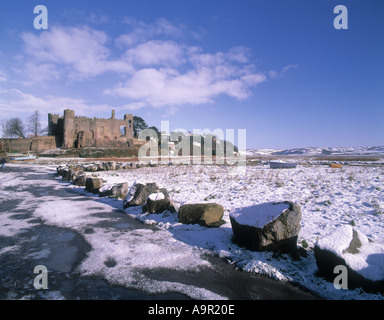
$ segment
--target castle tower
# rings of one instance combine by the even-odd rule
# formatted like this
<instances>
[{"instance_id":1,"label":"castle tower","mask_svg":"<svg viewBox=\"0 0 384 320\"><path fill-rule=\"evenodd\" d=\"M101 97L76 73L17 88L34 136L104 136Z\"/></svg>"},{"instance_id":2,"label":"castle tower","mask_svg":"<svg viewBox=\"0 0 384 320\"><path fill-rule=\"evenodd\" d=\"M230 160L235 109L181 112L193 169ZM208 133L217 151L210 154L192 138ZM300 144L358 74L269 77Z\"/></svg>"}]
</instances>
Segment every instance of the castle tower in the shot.
<instances>
[{"instance_id":1,"label":"castle tower","mask_svg":"<svg viewBox=\"0 0 384 320\"><path fill-rule=\"evenodd\" d=\"M133 115L131 114L125 114L124 116L124 120L127 124L127 128L126 131L127 137L132 138L133 138Z\"/></svg>"},{"instance_id":2,"label":"castle tower","mask_svg":"<svg viewBox=\"0 0 384 320\"><path fill-rule=\"evenodd\" d=\"M63 147L66 148L72 148L74 145L74 121L75 113L73 110L65 109L64 112L64 123L63 127L64 135Z\"/></svg>"},{"instance_id":3,"label":"castle tower","mask_svg":"<svg viewBox=\"0 0 384 320\"><path fill-rule=\"evenodd\" d=\"M55 114L48 113L48 135L56 135L57 131L58 119L59 121L60 116Z\"/></svg>"},{"instance_id":4,"label":"castle tower","mask_svg":"<svg viewBox=\"0 0 384 320\"><path fill-rule=\"evenodd\" d=\"M112 109L112 112L111 119L115 119L115 110Z\"/></svg>"}]
</instances>

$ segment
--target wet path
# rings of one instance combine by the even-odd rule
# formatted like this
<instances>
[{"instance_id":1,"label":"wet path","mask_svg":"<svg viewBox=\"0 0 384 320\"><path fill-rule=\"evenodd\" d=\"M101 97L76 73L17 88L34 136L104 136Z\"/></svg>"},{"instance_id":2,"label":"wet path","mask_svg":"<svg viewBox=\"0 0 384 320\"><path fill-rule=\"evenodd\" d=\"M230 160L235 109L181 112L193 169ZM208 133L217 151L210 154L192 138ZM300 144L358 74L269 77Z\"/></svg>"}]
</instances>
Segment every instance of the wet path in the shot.
<instances>
[{"instance_id":1,"label":"wet path","mask_svg":"<svg viewBox=\"0 0 384 320\"><path fill-rule=\"evenodd\" d=\"M108 212L103 205L94 217L96 221L88 223L86 228L73 228L49 225L34 212L46 198L59 205L64 200L69 200L80 216L85 208L94 208L101 205L95 199L71 192L62 184L54 180L54 170L38 166L8 165L0 175L0 299L138 299L142 300L169 299L191 299L185 290L179 291L175 289L149 294L143 285L143 291L134 286L113 285L102 275L83 276L78 267L94 248L86 240L86 236L100 229L111 230L126 234L148 229L155 233L164 231L137 221L116 208L111 208ZM136 268L135 272L148 283L152 281L158 283L174 283L184 287L199 288L228 299L314 299L312 295L289 284L269 279L265 277L239 271L231 265L214 255L202 255L201 259L208 261L207 266L200 267L195 270L186 270L170 267ZM45 265L48 270L48 289L36 290L33 285L33 281L37 275L33 272L35 265ZM112 270L117 262L106 258L104 264Z\"/></svg>"}]
</instances>

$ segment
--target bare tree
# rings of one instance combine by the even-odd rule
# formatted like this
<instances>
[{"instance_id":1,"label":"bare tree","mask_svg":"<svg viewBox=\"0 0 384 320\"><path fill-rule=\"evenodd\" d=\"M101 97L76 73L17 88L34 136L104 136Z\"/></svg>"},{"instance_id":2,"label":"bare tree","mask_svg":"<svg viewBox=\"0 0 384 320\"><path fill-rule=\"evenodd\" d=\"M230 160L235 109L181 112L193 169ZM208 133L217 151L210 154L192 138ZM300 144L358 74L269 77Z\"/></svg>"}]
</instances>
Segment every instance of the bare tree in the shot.
<instances>
[{"instance_id":1,"label":"bare tree","mask_svg":"<svg viewBox=\"0 0 384 320\"><path fill-rule=\"evenodd\" d=\"M4 138L8 138L9 136L9 134L7 128L7 124L8 120L6 119L1 119L0 124L2 133L2 137Z\"/></svg>"},{"instance_id":2,"label":"bare tree","mask_svg":"<svg viewBox=\"0 0 384 320\"><path fill-rule=\"evenodd\" d=\"M32 115L28 118L28 131L32 133L35 137L42 133L41 132L40 114L38 110L35 110Z\"/></svg>"},{"instance_id":3,"label":"bare tree","mask_svg":"<svg viewBox=\"0 0 384 320\"><path fill-rule=\"evenodd\" d=\"M25 131L24 126L21 119L19 118L12 118L8 120L7 120L5 125L5 129L8 137L12 137L13 136L25 138L25 134L24 133Z\"/></svg>"}]
</instances>

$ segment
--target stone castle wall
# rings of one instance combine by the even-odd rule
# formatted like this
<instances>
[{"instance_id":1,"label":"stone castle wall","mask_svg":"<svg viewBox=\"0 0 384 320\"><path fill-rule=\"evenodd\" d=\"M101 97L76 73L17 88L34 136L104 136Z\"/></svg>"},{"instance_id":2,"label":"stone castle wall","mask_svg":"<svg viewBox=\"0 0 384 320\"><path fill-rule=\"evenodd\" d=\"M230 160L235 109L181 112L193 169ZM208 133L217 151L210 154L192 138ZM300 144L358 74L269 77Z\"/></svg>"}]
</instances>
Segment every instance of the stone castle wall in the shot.
<instances>
[{"instance_id":1,"label":"stone castle wall","mask_svg":"<svg viewBox=\"0 0 384 320\"><path fill-rule=\"evenodd\" d=\"M23 138L4 138L0 139L0 151L11 152L19 152L23 153L30 152L40 152L56 148L55 136L39 136L41 137Z\"/></svg>"},{"instance_id":2,"label":"stone castle wall","mask_svg":"<svg viewBox=\"0 0 384 320\"><path fill-rule=\"evenodd\" d=\"M57 147L70 148L98 147L109 148L129 148L133 147L133 118L132 114L126 114L123 119L116 119L115 114L113 109L111 118L107 119L99 118L91 118L75 116L74 110L65 109L63 118L56 115L48 114L49 130L49 134L55 136Z\"/></svg>"}]
</instances>

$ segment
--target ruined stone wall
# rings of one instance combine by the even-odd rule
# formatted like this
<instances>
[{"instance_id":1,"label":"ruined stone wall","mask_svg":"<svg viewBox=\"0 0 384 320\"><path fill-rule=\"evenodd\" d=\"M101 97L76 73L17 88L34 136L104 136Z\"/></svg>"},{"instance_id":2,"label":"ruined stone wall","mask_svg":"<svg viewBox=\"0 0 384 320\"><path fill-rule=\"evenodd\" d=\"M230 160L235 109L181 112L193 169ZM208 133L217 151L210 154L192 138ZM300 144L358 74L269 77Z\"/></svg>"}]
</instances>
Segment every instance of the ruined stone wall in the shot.
<instances>
[{"instance_id":1,"label":"ruined stone wall","mask_svg":"<svg viewBox=\"0 0 384 320\"><path fill-rule=\"evenodd\" d=\"M12 138L8 139L4 138L0 140L0 150L8 152L21 152L19 153L35 152L36 153L56 148L55 136L40 136L42 137L24 138Z\"/></svg>"},{"instance_id":2,"label":"ruined stone wall","mask_svg":"<svg viewBox=\"0 0 384 320\"><path fill-rule=\"evenodd\" d=\"M56 115L49 115L49 133L55 135L57 146L61 146L65 148L103 147L106 148L129 148L133 147L133 116L130 114L126 114L123 119L115 119L115 114L113 110L111 119L91 118L75 116L75 112L71 110L67 109L64 112L64 117L58 119ZM58 143L62 140L61 144Z\"/></svg>"},{"instance_id":3,"label":"ruined stone wall","mask_svg":"<svg viewBox=\"0 0 384 320\"><path fill-rule=\"evenodd\" d=\"M54 149L56 148L56 144L55 137L53 136L43 136L39 137L36 137L31 139L31 144L30 148L32 152L38 153L40 152L49 150Z\"/></svg>"}]
</instances>

